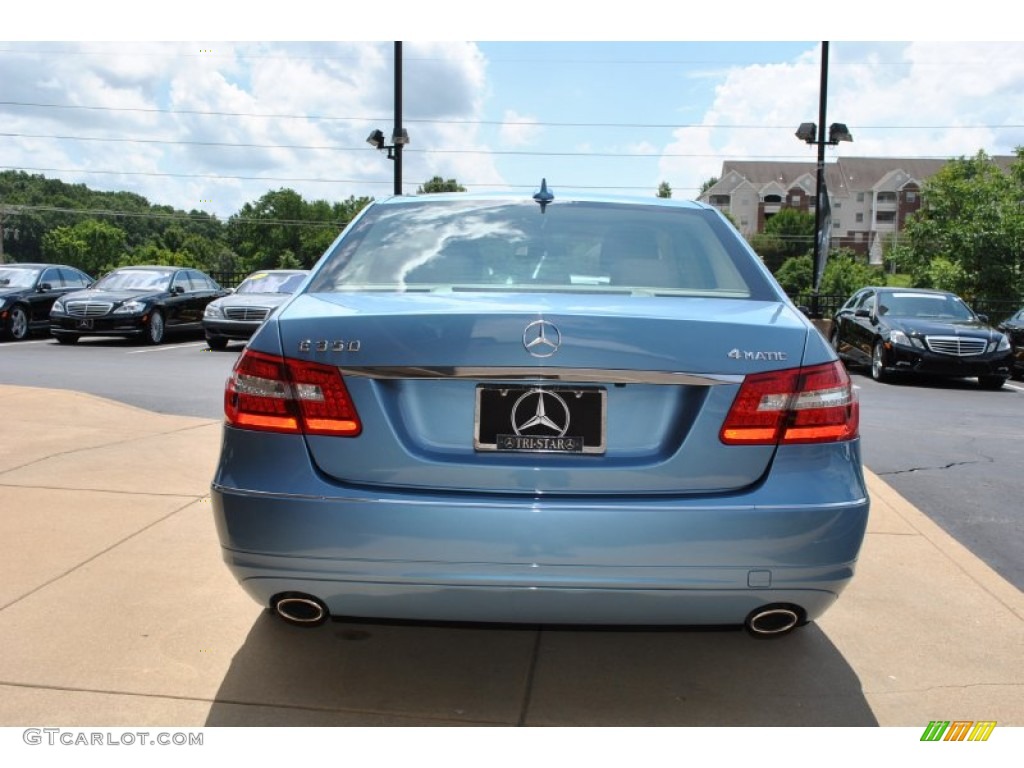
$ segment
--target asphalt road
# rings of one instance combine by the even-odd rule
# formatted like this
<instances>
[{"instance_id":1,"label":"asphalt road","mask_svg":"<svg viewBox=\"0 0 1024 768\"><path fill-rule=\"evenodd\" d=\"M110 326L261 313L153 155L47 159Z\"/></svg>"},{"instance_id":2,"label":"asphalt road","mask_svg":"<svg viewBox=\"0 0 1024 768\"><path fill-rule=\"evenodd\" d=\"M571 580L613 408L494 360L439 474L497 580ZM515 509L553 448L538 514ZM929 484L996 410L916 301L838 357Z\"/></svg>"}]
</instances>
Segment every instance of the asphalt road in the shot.
<instances>
[{"instance_id":1,"label":"asphalt road","mask_svg":"<svg viewBox=\"0 0 1024 768\"><path fill-rule=\"evenodd\" d=\"M864 464L1014 585L1024 590L1024 504L1022 500L1024 465L1024 385L1011 383L998 392L980 390L974 381L920 381L891 385L878 384L856 371L853 378L860 391ZM0 382L15 385L73 389L124 402L156 412L212 418L221 418L223 385L242 345L236 343L223 352L210 351L201 339L180 339L154 348L116 339L84 339L74 346L62 346L41 338L19 343L0 343Z\"/></svg>"}]
</instances>

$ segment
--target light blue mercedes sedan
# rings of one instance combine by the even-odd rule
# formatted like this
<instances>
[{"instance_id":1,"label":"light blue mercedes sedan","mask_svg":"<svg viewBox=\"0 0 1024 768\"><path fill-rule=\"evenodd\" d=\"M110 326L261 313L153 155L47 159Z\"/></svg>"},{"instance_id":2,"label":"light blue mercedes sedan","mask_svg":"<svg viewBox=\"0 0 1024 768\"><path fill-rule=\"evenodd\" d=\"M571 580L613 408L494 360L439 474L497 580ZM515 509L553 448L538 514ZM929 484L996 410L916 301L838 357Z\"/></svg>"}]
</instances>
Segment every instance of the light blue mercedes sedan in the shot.
<instances>
[{"instance_id":1,"label":"light blue mercedes sedan","mask_svg":"<svg viewBox=\"0 0 1024 768\"><path fill-rule=\"evenodd\" d=\"M713 208L692 202L560 194L544 185L534 196L454 194L391 198L370 204L329 247L305 286L264 323L243 351L226 385L222 452L211 491L224 559L246 592L289 623L313 627L333 617L450 621L623 625L743 625L756 636L779 636L822 615L852 579L870 506L861 468L857 395L830 345L789 300L735 228Z\"/></svg>"}]
</instances>

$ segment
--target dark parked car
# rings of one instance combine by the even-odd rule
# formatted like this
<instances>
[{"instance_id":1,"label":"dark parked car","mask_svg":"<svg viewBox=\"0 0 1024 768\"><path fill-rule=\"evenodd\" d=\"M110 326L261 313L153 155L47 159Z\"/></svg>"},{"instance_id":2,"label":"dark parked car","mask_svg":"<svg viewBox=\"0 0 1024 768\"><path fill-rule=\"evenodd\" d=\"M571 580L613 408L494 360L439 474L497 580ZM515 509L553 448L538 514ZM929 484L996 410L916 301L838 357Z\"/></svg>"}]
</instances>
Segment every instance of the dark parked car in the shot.
<instances>
[{"instance_id":1,"label":"dark parked car","mask_svg":"<svg viewBox=\"0 0 1024 768\"><path fill-rule=\"evenodd\" d=\"M160 344L168 332L201 332L203 313L207 304L229 292L199 270L166 266L133 266L119 268L102 277L89 289L68 294L54 303L50 313L50 332L60 343L75 343L82 335L140 337L153 344Z\"/></svg>"},{"instance_id":2,"label":"dark parked car","mask_svg":"<svg viewBox=\"0 0 1024 768\"><path fill-rule=\"evenodd\" d=\"M999 324L998 329L1003 332L1009 337L1014 359L1013 375L1017 378L1024 377L1024 309L1021 309L1011 317Z\"/></svg>"},{"instance_id":3,"label":"dark parked car","mask_svg":"<svg viewBox=\"0 0 1024 768\"><path fill-rule=\"evenodd\" d=\"M944 291L885 287L866 287L854 294L835 315L831 335L832 345L843 360L853 365L869 366L873 379L882 382L904 373L915 373L949 377L977 377L981 388L1000 389L1011 374L1012 354L1007 335L988 326L986 317L977 315L960 297Z\"/></svg>"},{"instance_id":4,"label":"dark parked car","mask_svg":"<svg viewBox=\"0 0 1024 768\"><path fill-rule=\"evenodd\" d=\"M49 328L51 307L56 300L68 293L86 288L94 282L91 277L78 269L65 265L26 263L22 264L0 264L0 332L15 340L26 339L33 331L44 331Z\"/></svg>"},{"instance_id":5,"label":"dark parked car","mask_svg":"<svg viewBox=\"0 0 1024 768\"><path fill-rule=\"evenodd\" d=\"M744 625L756 635L781 635L825 612L853 576L870 506L860 464L857 399L845 368L811 322L791 303L736 229L712 206L666 199L555 195L543 185L537 195L432 194L379 200L364 208L319 263L303 287L261 325L240 355L226 386L224 438L211 496L225 560L247 593L289 622L313 627L333 615L397 619L586 624Z\"/></svg>"},{"instance_id":6,"label":"dark parked car","mask_svg":"<svg viewBox=\"0 0 1024 768\"><path fill-rule=\"evenodd\" d=\"M207 342L212 349L220 350L225 348L230 340L248 340L264 320L291 295L295 292L309 274L308 270L264 270L248 276L235 290L232 294L216 300L207 305L203 318L203 326Z\"/></svg>"}]
</instances>

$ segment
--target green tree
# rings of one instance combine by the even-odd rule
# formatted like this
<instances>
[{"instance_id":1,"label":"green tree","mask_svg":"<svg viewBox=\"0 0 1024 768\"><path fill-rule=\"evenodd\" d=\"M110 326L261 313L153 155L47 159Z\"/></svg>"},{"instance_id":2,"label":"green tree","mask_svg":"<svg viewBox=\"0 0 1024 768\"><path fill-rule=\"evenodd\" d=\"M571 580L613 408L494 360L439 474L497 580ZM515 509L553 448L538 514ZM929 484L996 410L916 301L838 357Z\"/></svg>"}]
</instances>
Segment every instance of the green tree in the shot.
<instances>
[{"instance_id":1,"label":"green tree","mask_svg":"<svg viewBox=\"0 0 1024 768\"><path fill-rule=\"evenodd\" d=\"M672 198L672 190L670 186L667 181L662 181L659 185L656 195L659 198Z\"/></svg>"},{"instance_id":2,"label":"green tree","mask_svg":"<svg viewBox=\"0 0 1024 768\"><path fill-rule=\"evenodd\" d=\"M125 231L109 223L94 219L86 219L70 227L56 227L45 234L42 239L42 252L45 259L55 263L65 263L79 268L93 276L100 274L103 270L119 264L125 256L127 237Z\"/></svg>"},{"instance_id":3,"label":"green tree","mask_svg":"<svg viewBox=\"0 0 1024 768\"><path fill-rule=\"evenodd\" d=\"M848 296L863 287L871 285L881 286L886 284L886 276L883 270L866 264L859 260L853 251L846 249L841 249L830 254L826 264L819 293L826 295Z\"/></svg>"},{"instance_id":4,"label":"green tree","mask_svg":"<svg viewBox=\"0 0 1024 768\"><path fill-rule=\"evenodd\" d=\"M454 178L445 180L439 175L436 175L417 189L417 194L455 192L466 192L466 188L459 184Z\"/></svg>"},{"instance_id":5,"label":"green tree","mask_svg":"<svg viewBox=\"0 0 1024 768\"><path fill-rule=\"evenodd\" d=\"M939 281L961 285L959 292L972 302L980 299L1019 301L1024 293L1024 266L1021 254L1024 232L1024 148L1017 148L1017 159L1007 174L982 151L973 157L952 159L924 185L922 208L908 223L905 229L908 263L915 284L921 286L937 286ZM933 261L943 260L933 267Z\"/></svg>"},{"instance_id":6,"label":"green tree","mask_svg":"<svg viewBox=\"0 0 1024 768\"><path fill-rule=\"evenodd\" d=\"M810 291L813 286L813 263L810 254L788 258L775 274L776 278L788 295L792 297Z\"/></svg>"},{"instance_id":7,"label":"green tree","mask_svg":"<svg viewBox=\"0 0 1024 768\"><path fill-rule=\"evenodd\" d=\"M699 191L698 196L699 197L709 190L713 186L718 183L719 179L718 177L711 177L704 181L701 186Z\"/></svg>"},{"instance_id":8,"label":"green tree","mask_svg":"<svg viewBox=\"0 0 1024 768\"><path fill-rule=\"evenodd\" d=\"M785 208L766 221L763 234L751 237L751 245L762 258L770 270L774 273L779 269L786 259L812 252L814 240L814 215L791 208Z\"/></svg>"}]
</instances>

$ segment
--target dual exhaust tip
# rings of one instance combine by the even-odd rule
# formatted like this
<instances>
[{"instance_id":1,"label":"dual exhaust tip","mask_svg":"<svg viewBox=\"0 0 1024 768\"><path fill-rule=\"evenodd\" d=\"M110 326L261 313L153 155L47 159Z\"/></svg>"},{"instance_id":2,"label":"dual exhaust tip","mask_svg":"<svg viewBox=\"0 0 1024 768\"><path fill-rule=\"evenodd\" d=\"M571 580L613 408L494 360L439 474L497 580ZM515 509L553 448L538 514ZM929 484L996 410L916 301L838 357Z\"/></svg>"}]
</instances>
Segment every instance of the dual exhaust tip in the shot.
<instances>
[{"instance_id":1,"label":"dual exhaust tip","mask_svg":"<svg viewBox=\"0 0 1024 768\"><path fill-rule=\"evenodd\" d=\"M744 626L751 635L762 638L777 637L787 634L805 622L802 609L796 606L783 604L773 604L756 609L747 616ZM286 593L275 598L271 603L271 610L286 622L295 626L310 627L320 626L330 618L330 613L325 603L312 595L297 593Z\"/></svg>"}]
</instances>

